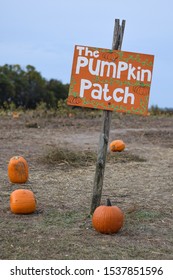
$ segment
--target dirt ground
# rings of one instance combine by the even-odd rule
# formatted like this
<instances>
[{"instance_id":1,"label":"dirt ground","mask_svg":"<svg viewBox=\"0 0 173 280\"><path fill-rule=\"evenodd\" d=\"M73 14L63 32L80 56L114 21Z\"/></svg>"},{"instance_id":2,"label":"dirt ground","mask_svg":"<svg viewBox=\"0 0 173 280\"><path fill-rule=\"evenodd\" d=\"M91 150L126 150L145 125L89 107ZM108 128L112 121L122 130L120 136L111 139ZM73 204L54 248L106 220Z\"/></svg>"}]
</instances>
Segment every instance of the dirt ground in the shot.
<instances>
[{"instance_id":1,"label":"dirt ground","mask_svg":"<svg viewBox=\"0 0 173 280\"><path fill-rule=\"evenodd\" d=\"M113 205L119 206L125 214L125 224L119 233L111 235L104 235L97 232L92 228L90 212L90 208L95 168L94 160L85 164L85 157L83 164L73 165L69 163L68 158L60 161L54 157L52 163L49 154L55 155L57 150L61 148L65 155L67 150L83 154L90 152L96 155L102 123L102 115L91 115L87 117L81 115L66 117L51 116L47 114L40 116L33 113L27 113L14 118L10 115L0 117L0 153L1 157L0 166L0 259L173 259L173 116L152 116L144 117L120 114L112 116L109 142L115 139L122 139L126 144L126 149L117 155L114 161L107 159L102 197L102 204L106 203L106 198L110 198ZM10 192L18 188L27 188L33 190L37 200L37 211L30 215L15 215L10 212L9 203ZM15 155L23 155L28 162L29 166L29 180L25 185L10 184L7 174L7 165L10 158ZM113 155L108 151L109 159Z\"/></svg>"}]
</instances>

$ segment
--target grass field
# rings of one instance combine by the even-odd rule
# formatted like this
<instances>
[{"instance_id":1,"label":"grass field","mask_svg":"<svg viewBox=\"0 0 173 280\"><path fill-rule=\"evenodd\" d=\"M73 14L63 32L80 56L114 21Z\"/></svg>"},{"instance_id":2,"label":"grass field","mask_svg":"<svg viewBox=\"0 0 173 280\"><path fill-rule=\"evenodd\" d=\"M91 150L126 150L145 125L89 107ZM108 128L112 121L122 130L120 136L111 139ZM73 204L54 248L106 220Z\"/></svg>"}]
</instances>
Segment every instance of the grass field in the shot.
<instances>
[{"instance_id":1,"label":"grass field","mask_svg":"<svg viewBox=\"0 0 173 280\"><path fill-rule=\"evenodd\" d=\"M0 145L1 149L0 178L0 259L121 259L173 259L173 253L173 125L173 117L169 115L152 115L145 117L120 114L113 115L109 142L115 139L122 139L126 144L126 149L121 153L113 154L108 151L102 198L102 204L106 203L106 198L110 198L113 205L119 206L125 214L125 222L123 227L117 234L109 235L100 234L94 230L91 223L90 208L98 144L102 121L101 113L95 114L83 115L79 113L61 117L46 113L40 114L33 112L27 112L14 117L10 114L0 116ZM15 215L10 212L9 203L10 192L19 188L25 188L33 190L37 200L37 211L30 215ZM15 155L23 155L28 162L29 166L29 181L25 184L19 185L10 183L7 176L7 165L10 158Z\"/></svg>"}]
</instances>

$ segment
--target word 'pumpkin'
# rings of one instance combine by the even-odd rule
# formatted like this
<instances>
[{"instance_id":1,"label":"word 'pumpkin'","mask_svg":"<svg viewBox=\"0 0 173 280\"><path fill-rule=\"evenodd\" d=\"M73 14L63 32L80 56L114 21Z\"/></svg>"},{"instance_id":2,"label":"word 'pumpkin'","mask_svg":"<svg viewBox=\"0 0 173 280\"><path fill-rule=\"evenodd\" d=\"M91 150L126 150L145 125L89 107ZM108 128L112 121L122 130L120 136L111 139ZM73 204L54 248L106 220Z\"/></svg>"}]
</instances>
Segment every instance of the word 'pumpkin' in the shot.
<instances>
[{"instance_id":1,"label":"word 'pumpkin'","mask_svg":"<svg viewBox=\"0 0 173 280\"><path fill-rule=\"evenodd\" d=\"M21 156L15 156L11 158L8 165L8 174L9 180L13 183L17 183L21 184L26 182L28 179L28 165L26 160Z\"/></svg>"},{"instance_id":2,"label":"word 'pumpkin'","mask_svg":"<svg viewBox=\"0 0 173 280\"><path fill-rule=\"evenodd\" d=\"M34 195L32 191L24 189L18 189L14 191L13 191L10 196L10 208L13 213L18 214L29 214L33 213L36 209L36 200Z\"/></svg>"},{"instance_id":3,"label":"word 'pumpkin'","mask_svg":"<svg viewBox=\"0 0 173 280\"><path fill-rule=\"evenodd\" d=\"M111 142L110 145L110 150L113 152L120 152L124 150L125 148L125 143L121 140L115 140Z\"/></svg>"},{"instance_id":4,"label":"word 'pumpkin'","mask_svg":"<svg viewBox=\"0 0 173 280\"><path fill-rule=\"evenodd\" d=\"M107 199L107 205L102 205L96 208L93 214L92 220L92 224L95 230L101 233L106 234L112 234L117 232L122 228L124 221L124 215L120 208L119 208L116 206L112 206L110 201L111 200Z\"/></svg>"}]
</instances>

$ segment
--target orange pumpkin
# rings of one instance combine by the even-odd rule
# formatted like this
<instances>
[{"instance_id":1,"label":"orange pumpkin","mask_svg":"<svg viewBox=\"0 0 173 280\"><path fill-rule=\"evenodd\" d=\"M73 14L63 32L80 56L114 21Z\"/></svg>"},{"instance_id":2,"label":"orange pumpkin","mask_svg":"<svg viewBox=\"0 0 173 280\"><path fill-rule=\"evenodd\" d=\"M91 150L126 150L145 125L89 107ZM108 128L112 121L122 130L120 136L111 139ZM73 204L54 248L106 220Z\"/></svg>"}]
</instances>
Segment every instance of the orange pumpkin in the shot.
<instances>
[{"instance_id":1,"label":"orange pumpkin","mask_svg":"<svg viewBox=\"0 0 173 280\"><path fill-rule=\"evenodd\" d=\"M25 183L28 179L28 165L26 160L21 156L15 156L11 158L8 165L8 174L9 180L13 183Z\"/></svg>"},{"instance_id":2,"label":"orange pumpkin","mask_svg":"<svg viewBox=\"0 0 173 280\"><path fill-rule=\"evenodd\" d=\"M124 150L125 148L125 143L121 140L115 140L111 142L110 145L110 150L113 152L120 152Z\"/></svg>"},{"instance_id":3,"label":"orange pumpkin","mask_svg":"<svg viewBox=\"0 0 173 280\"><path fill-rule=\"evenodd\" d=\"M134 86L133 88L134 92L140 95L149 95L149 90L151 89L147 86L141 86L137 85L139 86Z\"/></svg>"},{"instance_id":4,"label":"orange pumpkin","mask_svg":"<svg viewBox=\"0 0 173 280\"><path fill-rule=\"evenodd\" d=\"M30 190L22 189L18 189L14 191L13 191L10 196L10 208L13 213L18 214L28 214L33 213L36 209L36 200L34 195L32 191Z\"/></svg>"},{"instance_id":5,"label":"orange pumpkin","mask_svg":"<svg viewBox=\"0 0 173 280\"><path fill-rule=\"evenodd\" d=\"M69 104L75 104L73 105L81 103L82 99L79 97L75 97L71 95L71 96L68 97L67 102Z\"/></svg>"},{"instance_id":6,"label":"orange pumpkin","mask_svg":"<svg viewBox=\"0 0 173 280\"><path fill-rule=\"evenodd\" d=\"M120 208L119 208L116 206L112 206L110 201L111 200L107 199L107 205L102 205L96 208L93 214L92 219L92 224L95 230L101 233L106 234L112 234L117 232L122 228L124 221L124 215Z\"/></svg>"},{"instance_id":7,"label":"orange pumpkin","mask_svg":"<svg viewBox=\"0 0 173 280\"><path fill-rule=\"evenodd\" d=\"M110 61L114 61L115 62L118 58L118 54L114 52L106 52L102 54L102 57L106 60Z\"/></svg>"}]
</instances>

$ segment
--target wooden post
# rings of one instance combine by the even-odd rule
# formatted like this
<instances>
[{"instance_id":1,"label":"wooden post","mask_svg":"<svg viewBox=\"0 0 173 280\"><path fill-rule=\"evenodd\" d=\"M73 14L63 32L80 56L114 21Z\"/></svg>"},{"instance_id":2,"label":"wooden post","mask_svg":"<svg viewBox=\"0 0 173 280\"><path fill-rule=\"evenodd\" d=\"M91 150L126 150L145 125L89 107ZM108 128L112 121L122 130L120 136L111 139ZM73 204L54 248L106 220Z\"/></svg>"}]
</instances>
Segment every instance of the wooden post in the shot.
<instances>
[{"instance_id":1,"label":"wooden post","mask_svg":"<svg viewBox=\"0 0 173 280\"><path fill-rule=\"evenodd\" d=\"M111 120L112 112L104 109L103 114L103 121L99 144L97 160L96 164L96 168L94 182L93 193L91 207L90 213L93 214L94 210L100 205L101 199L103 182L105 167L107 151L108 143L109 139L109 135ZM113 36L112 49L115 50L120 50L121 48L123 37L125 25L125 20L122 21L122 25L120 25L120 23L119 19L115 19L115 23Z\"/></svg>"}]
</instances>

